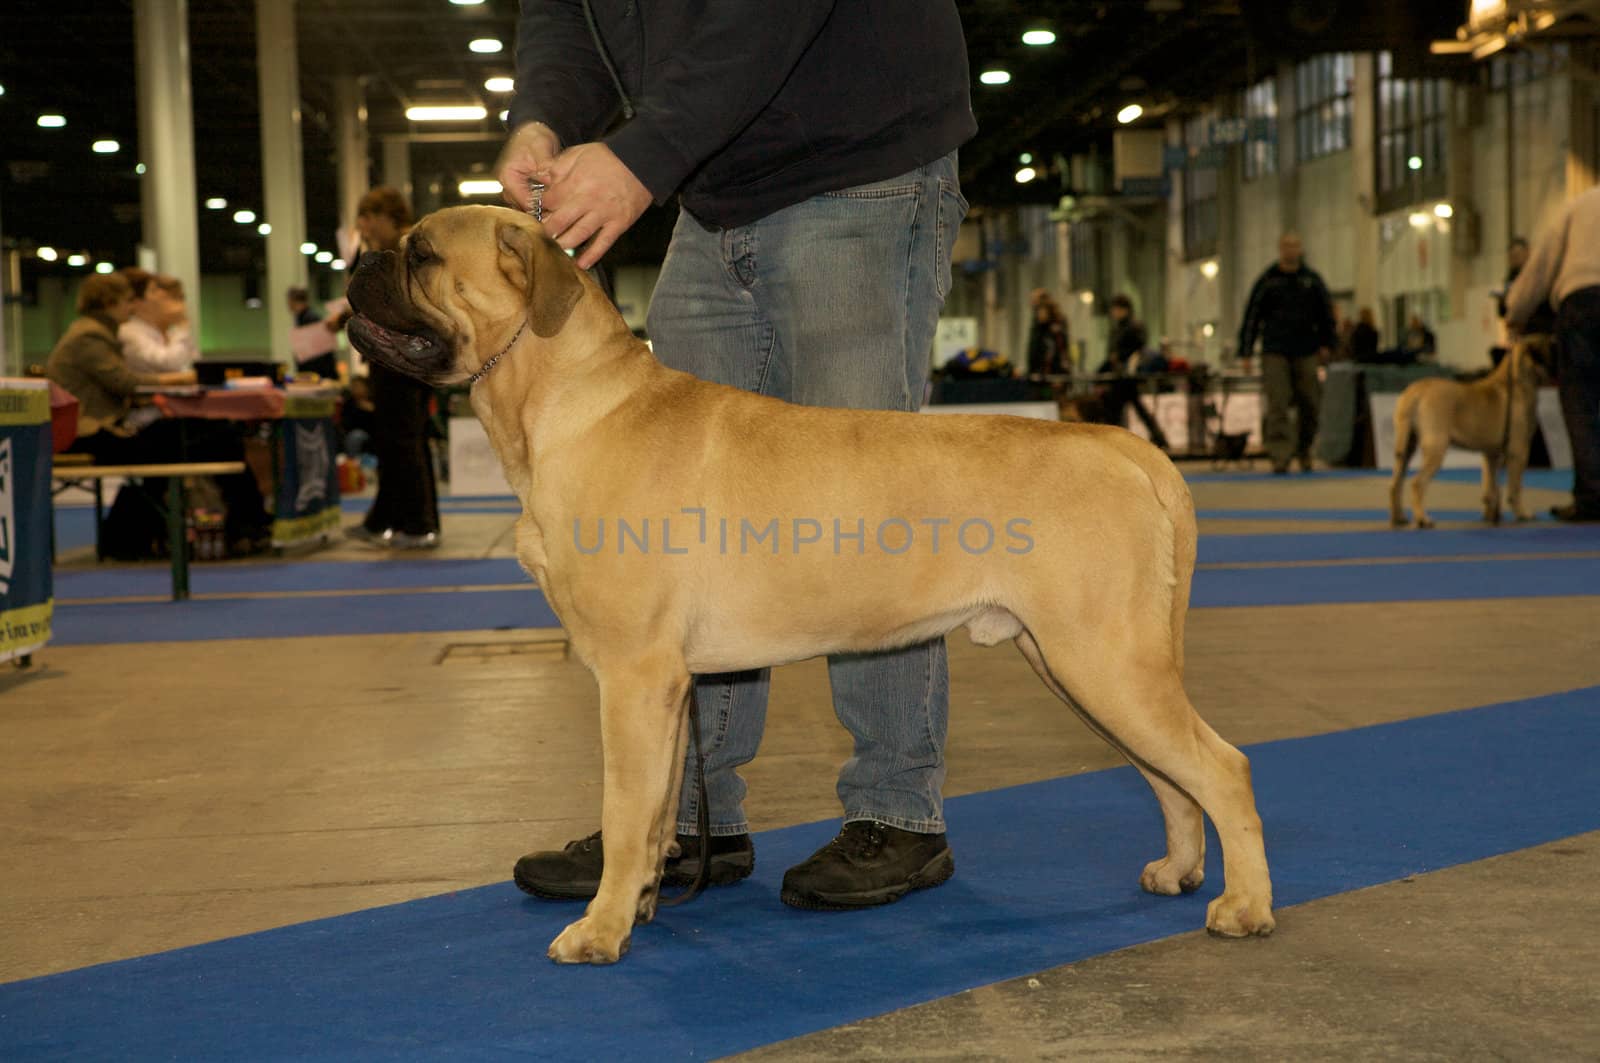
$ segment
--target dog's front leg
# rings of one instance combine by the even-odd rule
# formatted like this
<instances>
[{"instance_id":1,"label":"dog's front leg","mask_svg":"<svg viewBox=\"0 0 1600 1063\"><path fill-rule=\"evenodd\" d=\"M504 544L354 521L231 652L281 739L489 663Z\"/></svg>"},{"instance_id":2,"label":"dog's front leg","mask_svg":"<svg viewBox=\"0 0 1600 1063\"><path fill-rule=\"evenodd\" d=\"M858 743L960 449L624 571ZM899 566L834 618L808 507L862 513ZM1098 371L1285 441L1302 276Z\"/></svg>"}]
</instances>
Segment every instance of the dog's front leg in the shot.
<instances>
[{"instance_id":1,"label":"dog's front leg","mask_svg":"<svg viewBox=\"0 0 1600 1063\"><path fill-rule=\"evenodd\" d=\"M1483 454L1483 519L1489 524L1498 524L1501 516L1501 502L1498 475L1501 453L1494 451L1488 451Z\"/></svg>"},{"instance_id":2,"label":"dog's front leg","mask_svg":"<svg viewBox=\"0 0 1600 1063\"><path fill-rule=\"evenodd\" d=\"M601 823L604 842L604 865L598 893L582 918L567 927L551 944L548 955L559 963L613 963L625 953L644 898L658 889L662 852L660 825L676 765L681 759L680 738L690 679L681 659L664 653L648 655L619 667L596 667L600 684L604 773Z\"/></svg>"}]
</instances>

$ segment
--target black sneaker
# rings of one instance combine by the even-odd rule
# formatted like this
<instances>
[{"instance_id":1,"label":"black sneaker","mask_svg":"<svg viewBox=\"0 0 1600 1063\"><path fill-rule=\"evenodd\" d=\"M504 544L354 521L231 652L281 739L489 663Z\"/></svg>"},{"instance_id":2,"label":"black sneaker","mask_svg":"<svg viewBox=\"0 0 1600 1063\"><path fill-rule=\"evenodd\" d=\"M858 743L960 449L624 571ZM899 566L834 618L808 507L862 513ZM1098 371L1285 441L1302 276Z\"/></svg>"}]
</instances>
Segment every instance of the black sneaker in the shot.
<instances>
[{"instance_id":1,"label":"black sneaker","mask_svg":"<svg viewBox=\"0 0 1600 1063\"><path fill-rule=\"evenodd\" d=\"M536 852L517 860L513 874L516 885L525 892L545 899L568 900L589 900L597 894L603 866L602 834L598 831L586 837L570 842L562 850ZM711 841L711 857L707 885L728 885L748 877L754 868L753 847L748 833L729 836L714 836ZM691 885L699 870L700 846L698 837L680 834L676 837L683 854L667 861L662 884L675 887Z\"/></svg>"},{"instance_id":2,"label":"black sneaker","mask_svg":"<svg viewBox=\"0 0 1600 1063\"><path fill-rule=\"evenodd\" d=\"M944 834L919 834L872 821L851 821L829 843L804 862L788 870L784 877L780 897L785 904L804 909L849 909L893 903L911 890L937 886L948 880L954 872L954 862Z\"/></svg>"},{"instance_id":3,"label":"black sneaker","mask_svg":"<svg viewBox=\"0 0 1600 1063\"><path fill-rule=\"evenodd\" d=\"M1600 522L1600 506L1592 509L1580 508L1575 502L1560 506L1552 507L1549 513L1558 521L1573 523L1581 523Z\"/></svg>"}]
</instances>

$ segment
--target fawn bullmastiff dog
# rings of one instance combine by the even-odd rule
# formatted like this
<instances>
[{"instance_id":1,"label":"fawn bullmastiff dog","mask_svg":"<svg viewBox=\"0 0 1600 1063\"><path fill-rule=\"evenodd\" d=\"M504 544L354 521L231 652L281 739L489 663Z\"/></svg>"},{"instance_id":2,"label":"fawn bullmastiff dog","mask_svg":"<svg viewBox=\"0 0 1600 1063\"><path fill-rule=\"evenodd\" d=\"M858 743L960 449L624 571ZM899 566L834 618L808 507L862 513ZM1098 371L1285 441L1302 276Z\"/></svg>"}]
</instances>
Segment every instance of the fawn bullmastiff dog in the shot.
<instances>
[{"instance_id":1,"label":"fawn bullmastiff dog","mask_svg":"<svg viewBox=\"0 0 1600 1063\"><path fill-rule=\"evenodd\" d=\"M1538 335L1520 338L1489 375L1467 382L1431 377L1409 384L1395 406L1395 464L1390 489L1390 522L1395 528L1407 524L1401 498L1409 464L1419 447L1422 454L1421 465L1410 486L1415 527L1432 528L1434 522L1425 509L1424 496L1451 444L1483 453L1483 519L1492 524L1501 521L1501 499L1497 472L1503 464L1507 474L1507 502L1519 522L1534 519L1522 499L1522 478L1536 425L1537 396L1549 355L1550 336Z\"/></svg>"},{"instance_id":2,"label":"fawn bullmastiff dog","mask_svg":"<svg viewBox=\"0 0 1600 1063\"><path fill-rule=\"evenodd\" d=\"M803 407L718 385L663 367L603 294L530 217L502 207L462 206L425 216L395 251L364 255L349 287L351 339L367 357L436 385L471 383L471 402L524 508L516 526L516 553L564 625L574 652L598 679L602 728L604 869L597 897L548 947L557 962L613 963L627 950L634 926L654 917L663 867L675 844L676 806L684 761L691 676L906 646L965 626L978 644L1013 639L1048 687L1135 764L1154 790L1165 817L1166 854L1142 869L1141 886L1160 895L1196 889L1203 879L1203 813L1211 815L1223 847L1225 890L1209 904L1206 927L1223 936L1267 935L1274 927L1268 869L1247 758L1200 720L1182 683L1184 626L1196 549L1196 523L1187 486L1161 452L1122 429L1001 417L947 417Z\"/></svg>"}]
</instances>

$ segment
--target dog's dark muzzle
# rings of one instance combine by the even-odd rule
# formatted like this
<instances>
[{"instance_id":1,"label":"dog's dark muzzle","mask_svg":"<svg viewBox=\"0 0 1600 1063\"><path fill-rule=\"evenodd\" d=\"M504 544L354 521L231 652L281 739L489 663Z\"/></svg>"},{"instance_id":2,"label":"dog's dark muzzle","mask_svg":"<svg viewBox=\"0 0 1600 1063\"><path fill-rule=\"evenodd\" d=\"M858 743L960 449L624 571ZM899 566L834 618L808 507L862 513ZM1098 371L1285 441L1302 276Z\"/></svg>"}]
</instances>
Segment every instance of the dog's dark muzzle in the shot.
<instances>
[{"instance_id":1,"label":"dog's dark muzzle","mask_svg":"<svg viewBox=\"0 0 1600 1063\"><path fill-rule=\"evenodd\" d=\"M454 361L454 349L424 320L417 316L404 292L398 256L393 251L364 254L358 264L346 294L354 314L347 325L351 342L364 356L377 363L414 377L426 383L435 383L449 375Z\"/></svg>"}]
</instances>

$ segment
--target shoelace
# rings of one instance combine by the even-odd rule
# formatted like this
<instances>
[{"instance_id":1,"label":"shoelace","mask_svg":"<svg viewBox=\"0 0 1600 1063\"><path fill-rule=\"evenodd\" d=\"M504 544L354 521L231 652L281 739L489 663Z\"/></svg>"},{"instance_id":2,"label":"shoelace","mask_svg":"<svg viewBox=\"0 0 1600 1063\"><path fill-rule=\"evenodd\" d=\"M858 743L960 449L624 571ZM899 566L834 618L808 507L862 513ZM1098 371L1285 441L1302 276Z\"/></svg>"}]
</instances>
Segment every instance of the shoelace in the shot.
<instances>
[{"instance_id":1,"label":"shoelace","mask_svg":"<svg viewBox=\"0 0 1600 1063\"><path fill-rule=\"evenodd\" d=\"M882 824L869 821L855 821L846 825L832 844L848 855L860 858L871 858L882 848L888 838Z\"/></svg>"}]
</instances>

